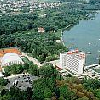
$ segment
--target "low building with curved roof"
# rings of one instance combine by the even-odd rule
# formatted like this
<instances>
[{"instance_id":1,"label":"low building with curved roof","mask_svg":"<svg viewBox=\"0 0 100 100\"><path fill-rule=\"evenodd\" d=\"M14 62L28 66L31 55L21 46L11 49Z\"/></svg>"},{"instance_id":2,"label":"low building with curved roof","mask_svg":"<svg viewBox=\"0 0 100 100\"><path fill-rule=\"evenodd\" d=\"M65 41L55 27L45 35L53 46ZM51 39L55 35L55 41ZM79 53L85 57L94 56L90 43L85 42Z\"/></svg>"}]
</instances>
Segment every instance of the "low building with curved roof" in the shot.
<instances>
[{"instance_id":1,"label":"low building with curved roof","mask_svg":"<svg viewBox=\"0 0 100 100\"><path fill-rule=\"evenodd\" d=\"M1 60L1 64L2 68L4 66L9 66L15 64L24 64L22 60L18 54L14 53L8 53L4 54L4 55Z\"/></svg>"}]
</instances>

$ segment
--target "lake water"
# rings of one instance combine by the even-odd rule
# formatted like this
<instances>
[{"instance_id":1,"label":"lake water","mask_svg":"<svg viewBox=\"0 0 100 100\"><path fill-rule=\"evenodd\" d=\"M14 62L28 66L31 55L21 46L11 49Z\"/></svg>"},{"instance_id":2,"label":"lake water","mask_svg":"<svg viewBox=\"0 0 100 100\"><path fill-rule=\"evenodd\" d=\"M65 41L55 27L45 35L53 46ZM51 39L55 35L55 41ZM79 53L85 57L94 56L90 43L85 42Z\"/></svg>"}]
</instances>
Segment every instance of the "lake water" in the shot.
<instances>
[{"instance_id":1,"label":"lake water","mask_svg":"<svg viewBox=\"0 0 100 100\"><path fill-rule=\"evenodd\" d=\"M95 20L84 20L80 21L78 25L76 25L69 31L64 31L63 36L63 38L62 36L64 42L66 46L75 49L73 48L78 48L80 50L85 52L86 53L91 52L91 54L88 54L86 57L86 65L93 64L93 63L97 63L100 61L98 60L100 53L100 13L95 15L97 16L93 19Z\"/></svg>"}]
</instances>

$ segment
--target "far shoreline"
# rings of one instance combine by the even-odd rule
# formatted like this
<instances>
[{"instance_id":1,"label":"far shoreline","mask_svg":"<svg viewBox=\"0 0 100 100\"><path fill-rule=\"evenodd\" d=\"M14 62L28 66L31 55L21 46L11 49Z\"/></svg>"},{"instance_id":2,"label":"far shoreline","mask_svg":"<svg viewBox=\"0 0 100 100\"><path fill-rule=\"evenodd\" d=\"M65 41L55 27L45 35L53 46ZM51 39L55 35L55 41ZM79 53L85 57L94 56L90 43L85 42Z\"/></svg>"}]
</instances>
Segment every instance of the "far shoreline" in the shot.
<instances>
[{"instance_id":1,"label":"far shoreline","mask_svg":"<svg viewBox=\"0 0 100 100\"><path fill-rule=\"evenodd\" d=\"M76 24L70 24L68 25L64 28L61 29L61 33L60 37L61 35L60 39L62 44L66 47L66 46L63 39L63 32L66 31L70 30L74 25L78 25ZM96 10L96 12L95 10L96 14L100 13L100 10ZM90 17L88 20L90 20L92 18ZM84 18L83 20L85 20ZM81 21L80 19L79 21ZM68 47L67 46L67 48L68 48Z\"/></svg>"}]
</instances>

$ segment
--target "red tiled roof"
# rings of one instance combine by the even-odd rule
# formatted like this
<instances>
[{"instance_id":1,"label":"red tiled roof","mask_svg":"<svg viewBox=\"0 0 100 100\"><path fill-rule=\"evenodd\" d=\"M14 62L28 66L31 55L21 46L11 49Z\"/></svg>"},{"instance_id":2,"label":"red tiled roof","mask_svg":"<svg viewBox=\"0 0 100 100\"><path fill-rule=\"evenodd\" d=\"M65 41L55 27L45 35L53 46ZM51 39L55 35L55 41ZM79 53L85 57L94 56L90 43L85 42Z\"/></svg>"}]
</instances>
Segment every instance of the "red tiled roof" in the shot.
<instances>
[{"instance_id":1,"label":"red tiled roof","mask_svg":"<svg viewBox=\"0 0 100 100\"><path fill-rule=\"evenodd\" d=\"M0 49L0 57L3 57L5 53L15 53L19 55L21 55L21 52L16 48L7 48L3 49Z\"/></svg>"}]
</instances>

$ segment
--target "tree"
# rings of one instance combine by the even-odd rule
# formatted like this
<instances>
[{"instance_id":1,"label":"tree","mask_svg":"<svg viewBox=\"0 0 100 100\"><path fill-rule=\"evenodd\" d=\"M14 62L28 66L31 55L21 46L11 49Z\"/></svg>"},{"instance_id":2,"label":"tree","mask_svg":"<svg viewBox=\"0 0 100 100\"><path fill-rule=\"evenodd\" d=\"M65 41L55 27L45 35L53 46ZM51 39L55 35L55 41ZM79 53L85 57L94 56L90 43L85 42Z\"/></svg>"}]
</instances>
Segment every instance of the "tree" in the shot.
<instances>
[{"instance_id":1,"label":"tree","mask_svg":"<svg viewBox=\"0 0 100 100\"><path fill-rule=\"evenodd\" d=\"M15 65L16 72L15 73L15 74L19 74L23 72L23 70L24 70L22 65ZM12 67L13 67L13 66L12 65Z\"/></svg>"},{"instance_id":2,"label":"tree","mask_svg":"<svg viewBox=\"0 0 100 100\"><path fill-rule=\"evenodd\" d=\"M34 75L36 75L37 77L38 73L38 66L37 65L32 63L33 64L29 64L29 66L28 73Z\"/></svg>"},{"instance_id":3,"label":"tree","mask_svg":"<svg viewBox=\"0 0 100 100\"><path fill-rule=\"evenodd\" d=\"M27 100L31 100L32 96L33 93L32 88L28 87L26 92L27 94Z\"/></svg>"},{"instance_id":4,"label":"tree","mask_svg":"<svg viewBox=\"0 0 100 100\"><path fill-rule=\"evenodd\" d=\"M5 76L9 76L10 74L10 70L9 66L5 66L4 69L4 74Z\"/></svg>"},{"instance_id":5,"label":"tree","mask_svg":"<svg viewBox=\"0 0 100 100\"><path fill-rule=\"evenodd\" d=\"M62 95L61 97L60 95L59 100L65 100L65 99Z\"/></svg>"},{"instance_id":6,"label":"tree","mask_svg":"<svg viewBox=\"0 0 100 100\"><path fill-rule=\"evenodd\" d=\"M34 80L32 88L33 92L32 99L35 100L43 100L44 98L44 90L46 86L46 85L43 79L39 79L35 81Z\"/></svg>"},{"instance_id":7,"label":"tree","mask_svg":"<svg viewBox=\"0 0 100 100\"><path fill-rule=\"evenodd\" d=\"M9 81L7 79L1 78L0 79L0 85L5 86L7 85Z\"/></svg>"},{"instance_id":8,"label":"tree","mask_svg":"<svg viewBox=\"0 0 100 100\"><path fill-rule=\"evenodd\" d=\"M100 86L100 81L96 79L84 79L83 81L83 85L87 90L91 90L91 91L95 89L98 89Z\"/></svg>"},{"instance_id":9,"label":"tree","mask_svg":"<svg viewBox=\"0 0 100 100\"><path fill-rule=\"evenodd\" d=\"M63 85L65 86L62 86L58 89L60 89L60 96L65 97L63 98L67 98L68 97L67 92L68 92L68 88L67 85Z\"/></svg>"},{"instance_id":10,"label":"tree","mask_svg":"<svg viewBox=\"0 0 100 100\"><path fill-rule=\"evenodd\" d=\"M7 77L8 76L12 74L18 74L22 73L24 69L23 70L23 65L19 64L20 65L14 64L10 66L5 66L4 69L4 73Z\"/></svg>"},{"instance_id":11,"label":"tree","mask_svg":"<svg viewBox=\"0 0 100 100\"><path fill-rule=\"evenodd\" d=\"M54 74L55 69L52 64L47 64L43 65L41 68L40 66L39 73L39 74L43 76L44 77L49 77Z\"/></svg>"},{"instance_id":12,"label":"tree","mask_svg":"<svg viewBox=\"0 0 100 100\"><path fill-rule=\"evenodd\" d=\"M51 98L52 93L50 89L49 88L45 88L44 91L44 98Z\"/></svg>"},{"instance_id":13,"label":"tree","mask_svg":"<svg viewBox=\"0 0 100 100\"><path fill-rule=\"evenodd\" d=\"M98 97L100 100L100 89L96 89L98 90L94 90L96 91L94 92L97 98Z\"/></svg>"},{"instance_id":14,"label":"tree","mask_svg":"<svg viewBox=\"0 0 100 100\"><path fill-rule=\"evenodd\" d=\"M27 100L26 96L27 98L27 94L23 91L22 91L16 87L11 87L10 90L5 90L1 91L1 95L2 94L0 98L0 100Z\"/></svg>"},{"instance_id":15,"label":"tree","mask_svg":"<svg viewBox=\"0 0 100 100\"><path fill-rule=\"evenodd\" d=\"M89 98L88 98L84 96L84 97L76 99L77 100L89 100Z\"/></svg>"},{"instance_id":16,"label":"tree","mask_svg":"<svg viewBox=\"0 0 100 100\"><path fill-rule=\"evenodd\" d=\"M0 100L11 100L11 95L9 94L7 95L2 96L4 97L0 97Z\"/></svg>"},{"instance_id":17,"label":"tree","mask_svg":"<svg viewBox=\"0 0 100 100\"><path fill-rule=\"evenodd\" d=\"M60 97L63 97L68 100L74 100L76 98L75 94L71 91L69 90L67 85L62 85L64 86L60 86L59 90L60 88Z\"/></svg>"},{"instance_id":18,"label":"tree","mask_svg":"<svg viewBox=\"0 0 100 100\"><path fill-rule=\"evenodd\" d=\"M51 100L51 98L44 98L44 100Z\"/></svg>"}]
</instances>

